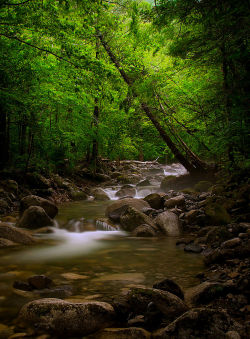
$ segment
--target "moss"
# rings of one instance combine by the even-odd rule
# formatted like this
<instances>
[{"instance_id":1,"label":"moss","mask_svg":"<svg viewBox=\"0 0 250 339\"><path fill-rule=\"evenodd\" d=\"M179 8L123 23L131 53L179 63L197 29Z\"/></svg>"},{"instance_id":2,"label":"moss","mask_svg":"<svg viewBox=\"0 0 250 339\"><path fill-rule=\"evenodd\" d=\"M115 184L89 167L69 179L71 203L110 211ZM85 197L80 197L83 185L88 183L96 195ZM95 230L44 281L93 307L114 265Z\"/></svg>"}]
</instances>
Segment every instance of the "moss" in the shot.
<instances>
[{"instance_id":1,"label":"moss","mask_svg":"<svg viewBox=\"0 0 250 339\"><path fill-rule=\"evenodd\" d=\"M197 192L207 192L208 190L212 185L212 183L208 181L202 181L198 182L194 187L194 190Z\"/></svg>"}]
</instances>

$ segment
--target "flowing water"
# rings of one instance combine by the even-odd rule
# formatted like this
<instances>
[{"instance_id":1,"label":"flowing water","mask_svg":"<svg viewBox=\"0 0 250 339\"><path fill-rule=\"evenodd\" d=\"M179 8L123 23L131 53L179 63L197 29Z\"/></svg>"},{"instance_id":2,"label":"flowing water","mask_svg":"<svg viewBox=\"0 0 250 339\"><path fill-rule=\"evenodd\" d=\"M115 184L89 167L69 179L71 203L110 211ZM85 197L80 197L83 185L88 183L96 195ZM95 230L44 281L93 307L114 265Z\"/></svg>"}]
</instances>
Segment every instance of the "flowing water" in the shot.
<instances>
[{"instance_id":1,"label":"flowing water","mask_svg":"<svg viewBox=\"0 0 250 339\"><path fill-rule=\"evenodd\" d=\"M72 288L72 295L66 296L66 300L75 301L97 300L102 301L110 301L114 297L126 292L129 287L136 285L151 287L153 283L167 277L173 279L185 289L198 282L195 276L203 267L200 255L186 253L175 245L176 238L133 238L123 231L117 230L100 221L95 220L104 216L106 207L113 201L82 201L67 203L59 206L59 214L56 219L56 225L49 234L38 235L42 240L41 244L33 247L6 249L1 250L0 285L0 322L11 323L16 317L21 306L28 301L42 297L52 297L46 291L41 294L34 292L17 290L13 288L14 281L26 281L29 276L40 274L44 274L50 277L57 287L69 284ZM159 171L145 173L145 178L150 177L150 185L143 187L137 187L136 197L143 197L150 193L159 190L160 181L164 175L179 175L186 172L178 163L170 166L159 166ZM104 188L112 200L117 199L115 194L120 186ZM140 165L146 167L148 163L140 163Z\"/></svg>"}]
</instances>

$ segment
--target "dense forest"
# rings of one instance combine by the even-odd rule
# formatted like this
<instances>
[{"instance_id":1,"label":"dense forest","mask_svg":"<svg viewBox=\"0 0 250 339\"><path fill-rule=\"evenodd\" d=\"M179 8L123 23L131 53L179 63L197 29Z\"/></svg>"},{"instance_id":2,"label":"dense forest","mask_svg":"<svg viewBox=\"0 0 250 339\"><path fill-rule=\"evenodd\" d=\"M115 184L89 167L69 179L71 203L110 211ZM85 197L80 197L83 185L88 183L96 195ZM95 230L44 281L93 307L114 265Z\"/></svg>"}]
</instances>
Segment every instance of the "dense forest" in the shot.
<instances>
[{"instance_id":1,"label":"dense forest","mask_svg":"<svg viewBox=\"0 0 250 339\"><path fill-rule=\"evenodd\" d=\"M229 168L248 166L249 135L249 122L247 89L249 85L248 75L249 1L219 0L161 0L155 1L109 0L57 0L5 0L0 4L1 16L0 37L1 51L1 104L0 127L1 153L0 158L1 168L33 168L54 171L67 161L72 169L77 161L85 160L95 165L98 158L151 160L158 158L163 161L179 160L187 169L204 168L204 162L219 163Z\"/></svg>"}]
</instances>

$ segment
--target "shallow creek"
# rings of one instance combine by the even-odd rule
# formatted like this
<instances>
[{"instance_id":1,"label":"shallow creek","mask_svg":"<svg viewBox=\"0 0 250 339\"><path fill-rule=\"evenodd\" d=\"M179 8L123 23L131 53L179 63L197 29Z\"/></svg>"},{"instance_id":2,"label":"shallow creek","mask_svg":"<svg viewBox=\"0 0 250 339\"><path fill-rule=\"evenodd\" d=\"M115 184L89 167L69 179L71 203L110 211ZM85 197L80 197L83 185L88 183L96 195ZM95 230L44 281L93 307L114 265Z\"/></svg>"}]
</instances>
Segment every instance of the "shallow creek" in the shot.
<instances>
[{"instance_id":1,"label":"shallow creek","mask_svg":"<svg viewBox=\"0 0 250 339\"><path fill-rule=\"evenodd\" d=\"M111 301L113 297L126 292L129 287L136 285L152 287L152 284L167 277L173 279L185 289L199 282L194 276L203 269L202 259L200 255L186 253L175 245L176 238L133 238L124 232L105 228L106 225L96 221L96 218L104 217L106 207L113 202L83 201L63 204L59 206L59 214L52 234L38 235L43 241L39 246L1 250L0 285L0 322L12 323L16 317L21 306L30 300L41 298L39 294L13 289L13 282L17 280L24 280L33 275L44 274L50 277L56 285L70 285L73 289L72 295L65 300L76 301L96 300L103 301ZM159 190L160 177L155 176L151 186L137 188L137 197L143 197L150 193ZM178 175L183 173L184 169L176 165L163 167L164 175ZM116 199L115 193L120 187L106 187L105 189L111 198Z\"/></svg>"}]
</instances>

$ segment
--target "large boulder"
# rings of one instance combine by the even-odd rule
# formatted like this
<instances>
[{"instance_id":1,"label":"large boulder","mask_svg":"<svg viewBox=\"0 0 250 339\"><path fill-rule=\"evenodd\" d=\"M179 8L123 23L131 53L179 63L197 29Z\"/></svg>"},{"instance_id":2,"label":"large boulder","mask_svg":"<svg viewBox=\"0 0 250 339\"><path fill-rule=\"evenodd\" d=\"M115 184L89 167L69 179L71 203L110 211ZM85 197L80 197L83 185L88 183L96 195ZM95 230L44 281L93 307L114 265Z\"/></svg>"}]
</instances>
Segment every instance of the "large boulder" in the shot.
<instances>
[{"instance_id":1,"label":"large boulder","mask_svg":"<svg viewBox=\"0 0 250 339\"><path fill-rule=\"evenodd\" d=\"M118 191L116 192L116 196L120 198L127 197L134 197L136 194L136 189L133 187L125 187L123 188L122 188Z\"/></svg>"},{"instance_id":2,"label":"large boulder","mask_svg":"<svg viewBox=\"0 0 250 339\"><path fill-rule=\"evenodd\" d=\"M30 245L36 243L36 239L31 236L27 231L19 229L6 223L0 223L0 238L3 238L8 240L12 242L21 244Z\"/></svg>"},{"instance_id":3,"label":"large boulder","mask_svg":"<svg viewBox=\"0 0 250 339\"><path fill-rule=\"evenodd\" d=\"M91 195L94 196L95 200L106 201L106 200L110 200L110 199L106 192L101 188L96 188L91 191Z\"/></svg>"},{"instance_id":4,"label":"large boulder","mask_svg":"<svg viewBox=\"0 0 250 339\"><path fill-rule=\"evenodd\" d=\"M60 299L50 298L46 299L46 298L29 302L22 307L19 316L19 321L26 323L29 327L34 326L38 329L47 331L55 335L59 335L61 337L84 336L98 331L107 327L111 327L114 321L115 313L113 308L109 303L102 302L71 303Z\"/></svg>"},{"instance_id":5,"label":"large boulder","mask_svg":"<svg viewBox=\"0 0 250 339\"><path fill-rule=\"evenodd\" d=\"M158 234L156 234L156 230L151 226L146 224L142 224L134 229L132 233L132 236L139 237L154 237Z\"/></svg>"},{"instance_id":6,"label":"large boulder","mask_svg":"<svg viewBox=\"0 0 250 339\"><path fill-rule=\"evenodd\" d=\"M223 310L217 310L202 308L195 308L197 309L192 309L182 315L166 327L159 330L155 332L152 336L152 338L157 339L190 339L205 338L209 339L216 338L227 338L226 333L231 330L234 324L232 320L227 313Z\"/></svg>"},{"instance_id":7,"label":"large boulder","mask_svg":"<svg viewBox=\"0 0 250 339\"><path fill-rule=\"evenodd\" d=\"M116 201L107 207L105 214L108 217L114 221L119 221L121 215L127 208L129 206L133 207L139 211L141 211L145 208L150 208L150 205L145 201L141 199L126 198L121 200Z\"/></svg>"},{"instance_id":8,"label":"large boulder","mask_svg":"<svg viewBox=\"0 0 250 339\"><path fill-rule=\"evenodd\" d=\"M77 190L70 190L70 198L75 201L86 200L88 199L88 195L84 192L76 189Z\"/></svg>"},{"instance_id":9,"label":"large boulder","mask_svg":"<svg viewBox=\"0 0 250 339\"><path fill-rule=\"evenodd\" d=\"M185 304L180 298L173 294L168 292L157 289L149 288L132 288L128 293L127 297L127 301L131 309L135 315L147 315L149 310L148 306L153 307L159 313L159 317L163 318L167 322L173 321L177 317L186 312L188 308Z\"/></svg>"},{"instance_id":10,"label":"large boulder","mask_svg":"<svg viewBox=\"0 0 250 339\"><path fill-rule=\"evenodd\" d=\"M163 196L164 194L153 193L148 195L143 199L150 205L151 208L156 209L162 209L164 206L164 201Z\"/></svg>"},{"instance_id":11,"label":"large boulder","mask_svg":"<svg viewBox=\"0 0 250 339\"><path fill-rule=\"evenodd\" d=\"M21 200L20 205L20 214L22 215L25 210L31 206L38 206L42 207L50 218L54 218L58 213L58 209L56 205L52 202L49 200L33 195L28 195Z\"/></svg>"},{"instance_id":12,"label":"large boulder","mask_svg":"<svg viewBox=\"0 0 250 339\"><path fill-rule=\"evenodd\" d=\"M139 211L136 208L129 206L127 208L120 217L120 223L123 229L127 231L132 231L138 226L143 225L141 224L146 224L152 227L153 228L155 228L155 225L152 219L145 214Z\"/></svg>"},{"instance_id":13,"label":"large boulder","mask_svg":"<svg viewBox=\"0 0 250 339\"><path fill-rule=\"evenodd\" d=\"M168 211L164 211L166 212L161 213L156 217L155 221L156 225L160 228L163 233L169 236L178 236L180 233L180 222L178 217L175 213Z\"/></svg>"},{"instance_id":14,"label":"large boulder","mask_svg":"<svg viewBox=\"0 0 250 339\"><path fill-rule=\"evenodd\" d=\"M43 208L38 206L30 206L29 208L25 210L22 216L18 222L17 225L22 228L27 228L31 229L40 228L46 226L52 226L53 224L53 220L48 216Z\"/></svg>"}]
</instances>

